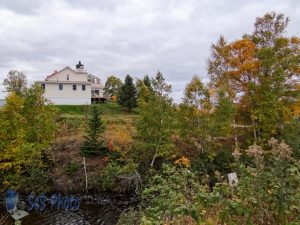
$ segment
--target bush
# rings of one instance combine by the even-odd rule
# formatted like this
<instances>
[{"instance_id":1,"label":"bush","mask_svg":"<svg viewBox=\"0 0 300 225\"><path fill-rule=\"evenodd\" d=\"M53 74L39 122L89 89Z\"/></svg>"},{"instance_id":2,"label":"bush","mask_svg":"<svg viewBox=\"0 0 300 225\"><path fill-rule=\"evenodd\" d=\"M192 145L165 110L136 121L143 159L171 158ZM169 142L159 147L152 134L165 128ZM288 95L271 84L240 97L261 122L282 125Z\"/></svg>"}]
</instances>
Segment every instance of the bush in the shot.
<instances>
[{"instance_id":1,"label":"bush","mask_svg":"<svg viewBox=\"0 0 300 225\"><path fill-rule=\"evenodd\" d=\"M211 187L218 181L220 175L221 176L225 176L232 171L234 164L234 159L232 156L230 151L226 150L218 150L220 151L212 152L204 152L199 154L193 162L192 160L192 168L195 173L198 174L203 177L208 175L209 180L208 182Z\"/></svg>"},{"instance_id":2,"label":"bush","mask_svg":"<svg viewBox=\"0 0 300 225\"><path fill-rule=\"evenodd\" d=\"M120 191L118 192L128 191L136 189L139 184L137 183L135 171L136 171L137 166L135 163L129 162L127 164L123 165L114 161L112 161L103 169L98 171L95 175L94 179L93 177L94 183L91 185L98 191ZM128 183L125 181L129 181Z\"/></svg>"},{"instance_id":3,"label":"bush","mask_svg":"<svg viewBox=\"0 0 300 225\"><path fill-rule=\"evenodd\" d=\"M129 210L121 214L119 219L117 225L140 225L141 223L141 214L139 210L133 208L129 208Z\"/></svg>"},{"instance_id":4,"label":"bush","mask_svg":"<svg viewBox=\"0 0 300 225\"><path fill-rule=\"evenodd\" d=\"M80 105L56 105L56 106L59 110L61 113L72 114L84 114L88 108L88 106Z\"/></svg>"},{"instance_id":5,"label":"bush","mask_svg":"<svg viewBox=\"0 0 300 225\"><path fill-rule=\"evenodd\" d=\"M23 175L18 178L19 182L18 189L24 192L42 193L46 193L50 191L52 187L50 180L49 174L47 170L37 167L39 166L34 165L27 168L28 174L29 175Z\"/></svg>"},{"instance_id":6,"label":"bush","mask_svg":"<svg viewBox=\"0 0 300 225\"><path fill-rule=\"evenodd\" d=\"M253 163L248 165L237 159L236 164L239 181L237 185L232 187L227 182L221 175L210 192L208 187L202 185L202 181L191 171L186 168L177 168L164 164L162 172L156 172L150 176L149 182L142 194L141 217L141 224L234 224L238 225L249 224L256 224L260 225L269 224L275 225L286 224L296 224L299 219L300 211L300 167L299 162L292 157L293 152L291 148L283 142L279 142L272 138L267 145L262 147L255 144L251 146L245 152L248 157L252 159ZM129 212L127 219L130 222L133 214L138 212ZM206 179L207 174L205 172L201 178Z\"/></svg>"},{"instance_id":7,"label":"bush","mask_svg":"<svg viewBox=\"0 0 300 225\"><path fill-rule=\"evenodd\" d=\"M79 171L80 167L76 162L70 162L67 168L67 173L69 176L73 176Z\"/></svg>"},{"instance_id":8,"label":"bush","mask_svg":"<svg viewBox=\"0 0 300 225\"><path fill-rule=\"evenodd\" d=\"M293 151L293 157L297 159L300 159L300 122L300 118L296 118L298 119L294 119L291 123L286 124L283 131L283 137L282 137L288 145L292 147Z\"/></svg>"},{"instance_id":9,"label":"bush","mask_svg":"<svg viewBox=\"0 0 300 225\"><path fill-rule=\"evenodd\" d=\"M188 217L195 223L200 222L199 211L199 204L196 200L196 192L202 189L198 182L194 174L185 168L175 168L168 165L164 164L162 174L157 174L152 177L147 188L143 192L142 196L144 209L142 215L142 224L162 224L175 223L177 218Z\"/></svg>"},{"instance_id":10,"label":"bush","mask_svg":"<svg viewBox=\"0 0 300 225\"><path fill-rule=\"evenodd\" d=\"M257 145L250 146L248 150L246 151L248 155L252 156L256 166L249 166L239 163L239 172L238 170L239 181L237 187L231 187L226 183L217 183L212 193L202 193L199 196L199 201L204 202L203 206L207 212L206 216L209 217L210 213L214 212L215 220L219 220L221 224L279 224L290 224L296 221L300 211L300 182L299 163L291 157L292 151L284 142L280 143L273 138L263 152L263 148Z\"/></svg>"}]
</instances>

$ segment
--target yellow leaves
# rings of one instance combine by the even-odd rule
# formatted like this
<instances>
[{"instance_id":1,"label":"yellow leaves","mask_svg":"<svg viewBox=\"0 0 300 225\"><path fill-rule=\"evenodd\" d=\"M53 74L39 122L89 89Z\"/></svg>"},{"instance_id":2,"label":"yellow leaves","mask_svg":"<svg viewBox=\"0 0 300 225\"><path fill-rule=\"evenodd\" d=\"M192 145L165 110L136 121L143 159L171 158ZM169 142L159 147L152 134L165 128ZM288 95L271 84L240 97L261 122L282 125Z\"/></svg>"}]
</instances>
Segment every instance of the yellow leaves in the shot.
<instances>
[{"instance_id":1,"label":"yellow leaves","mask_svg":"<svg viewBox=\"0 0 300 225\"><path fill-rule=\"evenodd\" d=\"M290 40L291 43L295 45L299 45L300 43L300 38L296 37L292 37Z\"/></svg>"},{"instance_id":2,"label":"yellow leaves","mask_svg":"<svg viewBox=\"0 0 300 225\"><path fill-rule=\"evenodd\" d=\"M13 169L14 164L11 162L1 162L0 165L0 169L1 173L5 171L10 170L12 167Z\"/></svg>"},{"instance_id":3,"label":"yellow leaves","mask_svg":"<svg viewBox=\"0 0 300 225\"><path fill-rule=\"evenodd\" d=\"M105 135L106 139L111 140L111 141L113 145L117 145L123 148L127 147L131 144L132 140L132 136L133 128L128 126L123 125L111 124L106 127Z\"/></svg>"},{"instance_id":4,"label":"yellow leaves","mask_svg":"<svg viewBox=\"0 0 300 225\"><path fill-rule=\"evenodd\" d=\"M292 109L293 115L297 117L300 117L300 97L299 95L297 101L293 104ZM299 93L300 91L300 83L296 88Z\"/></svg>"},{"instance_id":5,"label":"yellow leaves","mask_svg":"<svg viewBox=\"0 0 300 225\"><path fill-rule=\"evenodd\" d=\"M8 171L12 174L16 175L20 175L27 172L25 167L32 165L34 161L39 167L43 167L42 155L46 150L47 144L51 141L55 131L55 111L49 105L45 106L45 102L41 91L38 87L34 87L27 89L22 95L18 95L12 92L6 99L6 103L1 110L0 117L0 173L6 175L6 171Z\"/></svg>"},{"instance_id":6,"label":"yellow leaves","mask_svg":"<svg viewBox=\"0 0 300 225\"><path fill-rule=\"evenodd\" d=\"M212 106L211 105L210 99L209 88L204 85L199 77L195 76L193 76L192 80L186 85L184 95L184 103L189 106L193 107L193 114L197 115L199 112L203 113L208 112L210 111Z\"/></svg>"},{"instance_id":7,"label":"yellow leaves","mask_svg":"<svg viewBox=\"0 0 300 225\"><path fill-rule=\"evenodd\" d=\"M132 136L135 134L135 128L126 123L126 125L113 123L112 124L108 124L104 133L104 136L108 143L108 146L111 151L119 152L123 158L126 157L128 150L129 152L129 147L131 144L133 140Z\"/></svg>"},{"instance_id":8,"label":"yellow leaves","mask_svg":"<svg viewBox=\"0 0 300 225\"><path fill-rule=\"evenodd\" d=\"M174 164L178 166L189 167L190 167L190 160L187 158L183 156L182 157L176 160L175 160Z\"/></svg>"}]
</instances>

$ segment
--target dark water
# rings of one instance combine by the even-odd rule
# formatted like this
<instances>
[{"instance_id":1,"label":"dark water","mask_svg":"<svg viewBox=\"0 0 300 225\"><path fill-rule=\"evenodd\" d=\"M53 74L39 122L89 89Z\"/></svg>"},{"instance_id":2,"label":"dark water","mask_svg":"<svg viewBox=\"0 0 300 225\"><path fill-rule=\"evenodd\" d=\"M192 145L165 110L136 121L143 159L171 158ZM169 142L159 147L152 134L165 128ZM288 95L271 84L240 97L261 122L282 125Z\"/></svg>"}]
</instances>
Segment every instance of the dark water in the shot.
<instances>
[{"instance_id":1,"label":"dark water","mask_svg":"<svg viewBox=\"0 0 300 225\"><path fill-rule=\"evenodd\" d=\"M120 215L123 211L127 209L131 206L137 205L139 200L138 196L131 194L101 194L97 195L89 195L81 196L82 202L79 210L73 211L57 210L53 210L47 209L41 213L31 212L30 215L22 219L22 225L48 225L52 224L59 225L82 225L80 224L89 225L115 225L117 222ZM13 220L9 219L4 224L6 225L13 224ZM2 207L0 210L4 210Z\"/></svg>"}]
</instances>

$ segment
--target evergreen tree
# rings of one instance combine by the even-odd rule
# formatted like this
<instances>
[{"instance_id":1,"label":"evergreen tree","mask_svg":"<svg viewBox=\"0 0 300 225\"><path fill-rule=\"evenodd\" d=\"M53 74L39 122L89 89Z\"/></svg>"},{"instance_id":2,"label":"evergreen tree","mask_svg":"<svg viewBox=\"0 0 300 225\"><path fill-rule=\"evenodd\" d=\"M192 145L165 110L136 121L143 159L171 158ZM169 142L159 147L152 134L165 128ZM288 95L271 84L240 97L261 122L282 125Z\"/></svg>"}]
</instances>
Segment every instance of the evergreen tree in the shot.
<instances>
[{"instance_id":1,"label":"evergreen tree","mask_svg":"<svg viewBox=\"0 0 300 225\"><path fill-rule=\"evenodd\" d=\"M153 87L152 86L151 81L148 75L145 75L143 79L143 83L147 86L148 89L151 93L153 91Z\"/></svg>"},{"instance_id":2,"label":"evergreen tree","mask_svg":"<svg viewBox=\"0 0 300 225\"><path fill-rule=\"evenodd\" d=\"M118 101L120 105L127 107L129 112L137 105L137 91L135 86L133 82L133 78L129 75L127 75L125 79L125 84L121 87L118 98Z\"/></svg>"},{"instance_id":3,"label":"evergreen tree","mask_svg":"<svg viewBox=\"0 0 300 225\"><path fill-rule=\"evenodd\" d=\"M100 116L100 112L99 111L95 105L94 104L91 108L89 121L88 123L88 127L87 134L85 137L85 141L81 147L81 153L85 156L90 156L105 155L107 152L107 147L103 138L101 134L104 130L104 126L103 121Z\"/></svg>"},{"instance_id":4,"label":"evergreen tree","mask_svg":"<svg viewBox=\"0 0 300 225\"><path fill-rule=\"evenodd\" d=\"M136 85L137 91L137 104L140 105L140 103L144 101L147 102L149 101L150 94L153 94L153 88L151 82L151 81L148 75L147 75L142 79L137 79Z\"/></svg>"}]
</instances>

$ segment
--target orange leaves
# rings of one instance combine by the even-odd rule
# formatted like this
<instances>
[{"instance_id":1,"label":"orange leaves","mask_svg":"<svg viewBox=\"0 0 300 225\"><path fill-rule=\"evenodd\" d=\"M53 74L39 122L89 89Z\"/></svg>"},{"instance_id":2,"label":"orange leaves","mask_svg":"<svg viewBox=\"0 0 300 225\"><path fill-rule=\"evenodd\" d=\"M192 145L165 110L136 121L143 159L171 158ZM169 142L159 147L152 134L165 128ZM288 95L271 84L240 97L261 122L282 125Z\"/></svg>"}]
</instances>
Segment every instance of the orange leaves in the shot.
<instances>
[{"instance_id":1,"label":"orange leaves","mask_svg":"<svg viewBox=\"0 0 300 225\"><path fill-rule=\"evenodd\" d=\"M252 60L255 54L255 44L250 40L246 39L242 39L234 42L229 45L231 52L231 56L235 57L235 56L245 60Z\"/></svg>"},{"instance_id":2,"label":"orange leaves","mask_svg":"<svg viewBox=\"0 0 300 225\"><path fill-rule=\"evenodd\" d=\"M254 79L259 68L259 61L255 58L255 54L256 50L255 45L251 40L246 39L242 39L234 42L228 45L227 47L229 50L229 54L226 60L229 66L228 73L230 77L234 79L234 81L239 83L242 85L241 89L245 88L245 83Z\"/></svg>"},{"instance_id":3,"label":"orange leaves","mask_svg":"<svg viewBox=\"0 0 300 225\"><path fill-rule=\"evenodd\" d=\"M112 102L116 102L117 100L117 99L116 95L112 95L114 96L111 96L111 100Z\"/></svg>"},{"instance_id":4,"label":"orange leaves","mask_svg":"<svg viewBox=\"0 0 300 225\"><path fill-rule=\"evenodd\" d=\"M290 40L291 44L296 45L300 45L300 38L296 37L292 37Z\"/></svg>"},{"instance_id":5,"label":"orange leaves","mask_svg":"<svg viewBox=\"0 0 300 225\"><path fill-rule=\"evenodd\" d=\"M182 157L176 160L175 160L174 164L178 166L189 167L190 167L190 160L187 158L183 156Z\"/></svg>"},{"instance_id":6,"label":"orange leaves","mask_svg":"<svg viewBox=\"0 0 300 225\"><path fill-rule=\"evenodd\" d=\"M256 56L256 45L249 39L245 38L232 42L228 44L221 38L216 45L212 45L212 60L209 61L209 69L208 71L211 76L213 86L217 87L225 87L230 95L234 97L238 95L238 93L247 91L247 84L250 82L255 82L260 67L260 63Z\"/></svg>"},{"instance_id":7,"label":"orange leaves","mask_svg":"<svg viewBox=\"0 0 300 225\"><path fill-rule=\"evenodd\" d=\"M109 151L113 151L113 147L114 148L112 139L109 139L108 142L108 147Z\"/></svg>"}]
</instances>

